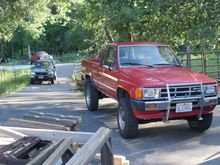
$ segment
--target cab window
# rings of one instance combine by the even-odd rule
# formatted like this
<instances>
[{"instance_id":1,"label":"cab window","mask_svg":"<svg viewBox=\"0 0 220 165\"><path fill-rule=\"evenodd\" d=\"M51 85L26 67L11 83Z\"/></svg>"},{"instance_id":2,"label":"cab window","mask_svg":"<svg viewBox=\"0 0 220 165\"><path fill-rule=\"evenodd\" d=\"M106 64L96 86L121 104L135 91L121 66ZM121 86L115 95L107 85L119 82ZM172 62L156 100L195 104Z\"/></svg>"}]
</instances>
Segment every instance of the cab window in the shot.
<instances>
[{"instance_id":1,"label":"cab window","mask_svg":"<svg viewBox=\"0 0 220 165\"><path fill-rule=\"evenodd\" d=\"M115 67L115 61L116 57L115 52L116 54L116 48L114 47L110 47L108 51L107 55L104 61L103 65L113 68Z\"/></svg>"}]
</instances>

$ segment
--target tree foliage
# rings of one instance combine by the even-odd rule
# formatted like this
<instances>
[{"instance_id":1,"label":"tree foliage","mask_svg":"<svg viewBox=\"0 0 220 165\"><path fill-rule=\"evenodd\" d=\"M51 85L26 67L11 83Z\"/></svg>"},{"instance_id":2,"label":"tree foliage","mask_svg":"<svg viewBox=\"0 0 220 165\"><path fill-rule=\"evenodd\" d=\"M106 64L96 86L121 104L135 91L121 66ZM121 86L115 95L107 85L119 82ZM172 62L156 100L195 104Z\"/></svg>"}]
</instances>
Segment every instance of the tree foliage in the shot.
<instances>
[{"instance_id":1,"label":"tree foliage","mask_svg":"<svg viewBox=\"0 0 220 165\"><path fill-rule=\"evenodd\" d=\"M119 0L115 1L103 0L81 0L83 1L68 0L0 0L0 38L2 47L13 48L13 45L23 48L29 44L35 49L43 49L52 52L60 52L77 51L81 50L86 51L100 50L107 42L118 41L141 41L145 40L150 41L155 41L167 43L178 48L181 45L191 45L192 47L209 48L218 48L220 40L220 0L164 0Z\"/></svg>"}]
</instances>

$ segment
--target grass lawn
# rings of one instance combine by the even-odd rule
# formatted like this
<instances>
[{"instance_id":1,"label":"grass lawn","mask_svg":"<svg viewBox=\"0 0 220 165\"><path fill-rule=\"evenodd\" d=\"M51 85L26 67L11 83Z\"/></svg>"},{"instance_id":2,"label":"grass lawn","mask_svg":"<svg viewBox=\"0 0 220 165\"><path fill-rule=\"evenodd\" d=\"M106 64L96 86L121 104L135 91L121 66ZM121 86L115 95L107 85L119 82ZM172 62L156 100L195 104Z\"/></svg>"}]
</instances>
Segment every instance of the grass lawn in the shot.
<instances>
[{"instance_id":1,"label":"grass lawn","mask_svg":"<svg viewBox=\"0 0 220 165\"><path fill-rule=\"evenodd\" d=\"M29 77L29 70L25 70L11 71L0 70L0 96L6 94L8 94L16 92L20 90L28 85L30 80Z\"/></svg>"}]
</instances>

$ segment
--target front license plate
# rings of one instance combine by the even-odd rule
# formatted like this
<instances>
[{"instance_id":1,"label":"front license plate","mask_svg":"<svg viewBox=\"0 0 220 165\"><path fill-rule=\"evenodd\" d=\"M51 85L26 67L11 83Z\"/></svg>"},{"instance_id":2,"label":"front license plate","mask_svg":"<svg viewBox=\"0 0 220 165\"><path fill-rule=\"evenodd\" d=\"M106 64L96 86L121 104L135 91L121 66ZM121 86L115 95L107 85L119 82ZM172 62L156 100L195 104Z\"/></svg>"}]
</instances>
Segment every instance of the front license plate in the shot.
<instances>
[{"instance_id":1,"label":"front license plate","mask_svg":"<svg viewBox=\"0 0 220 165\"><path fill-rule=\"evenodd\" d=\"M39 79L43 79L43 76L39 76Z\"/></svg>"},{"instance_id":2,"label":"front license plate","mask_svg":"<svg viewBox=\"0 0 220 165\"><path fill-rule=\"evenodd\" d=\"M176 111L177 113L182 112L191 112L192 110L192 103L177 103L176 106Z\"/></svg>"}]
</instances>

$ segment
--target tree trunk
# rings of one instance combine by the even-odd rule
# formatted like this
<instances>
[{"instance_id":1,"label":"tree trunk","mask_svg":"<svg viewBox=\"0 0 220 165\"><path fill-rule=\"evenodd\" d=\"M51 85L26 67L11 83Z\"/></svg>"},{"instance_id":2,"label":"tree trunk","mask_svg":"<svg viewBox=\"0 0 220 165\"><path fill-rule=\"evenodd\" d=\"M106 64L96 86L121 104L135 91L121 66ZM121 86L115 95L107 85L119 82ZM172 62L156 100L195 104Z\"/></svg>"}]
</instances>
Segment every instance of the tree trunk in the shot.
<instances>
[{"instance_id":1,"label":"tree trunk","mask_svg":"<svg viewBox=\"0 0 220 165\"><path fill-rule=\"evenodd\" d=\"M110 43L111 41L111 43L114 42L114 40L110 31L108 27L107 26L106 24L104 28L104 29L107 37Z\"/></svg>"}]
</instances>

